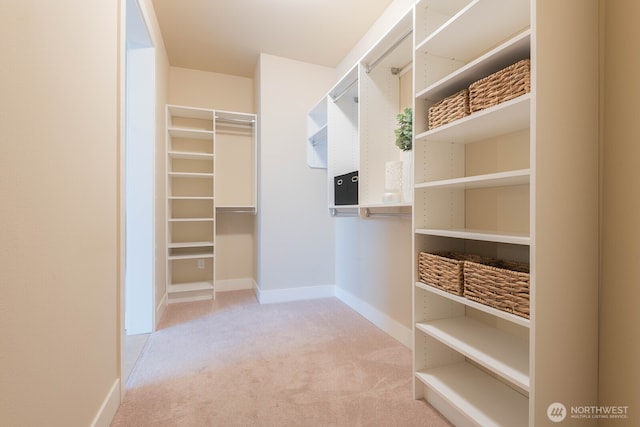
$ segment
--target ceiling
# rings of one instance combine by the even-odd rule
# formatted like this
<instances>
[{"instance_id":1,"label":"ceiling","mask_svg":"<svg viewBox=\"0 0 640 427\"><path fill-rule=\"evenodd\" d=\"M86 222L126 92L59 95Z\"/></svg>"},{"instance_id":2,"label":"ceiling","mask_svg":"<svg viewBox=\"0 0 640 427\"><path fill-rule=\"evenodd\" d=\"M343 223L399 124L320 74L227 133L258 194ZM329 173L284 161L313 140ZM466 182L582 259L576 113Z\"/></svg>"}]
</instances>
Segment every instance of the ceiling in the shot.
<instances>
[{"instance_id":1,"label":"ceiling","mask_svg":"<svg viewBox=\"0 0 640 427\"><path fill-rule=\"evenodd\" d=\"M152 0L171 66L249 77L253 77L259 54L264 53L335 68L393 0Z\"/></svg>"}]
</instances>

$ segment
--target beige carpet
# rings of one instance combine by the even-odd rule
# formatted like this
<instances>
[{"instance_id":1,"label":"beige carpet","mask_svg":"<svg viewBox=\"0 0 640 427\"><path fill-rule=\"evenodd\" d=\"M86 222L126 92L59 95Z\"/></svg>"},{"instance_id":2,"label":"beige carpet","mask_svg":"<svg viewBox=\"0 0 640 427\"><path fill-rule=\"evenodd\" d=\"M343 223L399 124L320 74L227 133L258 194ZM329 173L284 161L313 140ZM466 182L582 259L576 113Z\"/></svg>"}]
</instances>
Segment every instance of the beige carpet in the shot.
<instances>
[{"instance_id":1,"label":"beige carpet","mask_svg":"<svg viewBox=\"0 0 640 427\"><path fill-rule=\"evenodd\" d=\"M412 360L411 351L383 332L335 298L277 304L259 305L251 291L219 292L217 301L174 304L169 306L158 330L149 337L146 347L128 381L126 396L112 423L112 427L135 426L297 426L450 426L443 418L427 403L412 399Z\"/></svg>"}]
</instances>

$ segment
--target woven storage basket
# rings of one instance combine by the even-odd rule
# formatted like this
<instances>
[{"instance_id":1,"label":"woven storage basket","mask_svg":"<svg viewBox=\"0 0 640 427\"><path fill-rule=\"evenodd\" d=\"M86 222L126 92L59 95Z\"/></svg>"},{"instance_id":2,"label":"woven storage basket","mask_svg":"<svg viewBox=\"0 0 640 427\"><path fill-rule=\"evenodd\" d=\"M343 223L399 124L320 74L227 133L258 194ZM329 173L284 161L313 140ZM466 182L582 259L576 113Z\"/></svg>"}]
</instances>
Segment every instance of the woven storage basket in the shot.
<instances>
[{"instance_id":1,"label":"woven storage basket","mask_svg":"<svg viewBox=\"0 0 640 427\"><path fill-rule=\"evenodd\" d=\"M440 252L434 253L420 252L419 257L419 280L423 283L462 297L464 289L463 269L465 260L473 260L477 262L482 262L487 260L479 256L455 252Z\"/></svg>"},{"instance_id":2,"label":"woven storage basket","mask_svg":"<svg viewBox=\"0 0 640 427\"><path fill-rule=\"evenodd\" d=\"M509 100L530 92L531 88L530 65L530 59L524 59L513 64L499 71L473 83L469 87L469 107L471 113L479 111Z\"/></svg>"},{"instance_id":3,"label":"woven storage basket","mask_svg":"<svg viewBox=\"0 0 640 427\"><path fill-rule=\"evenodd\" d=\"M529 266L525 263L495 260L491 263L478 263L468 261L464 263L464 296L469 299L518 316L529 318Z\"/></svg>"},{"instance_id":4,"label":"woven storage basket","mask_svg":"<svg viewBox=\"0 0 640 427\"><path fill-rule=\"evenodd\" d=\"M430 130L464 117L470 114L469 103L469 93L468 89L464 89L456 93L439 101L431 106L428 110L428 124Z\"/></svg>"}]
</instances>

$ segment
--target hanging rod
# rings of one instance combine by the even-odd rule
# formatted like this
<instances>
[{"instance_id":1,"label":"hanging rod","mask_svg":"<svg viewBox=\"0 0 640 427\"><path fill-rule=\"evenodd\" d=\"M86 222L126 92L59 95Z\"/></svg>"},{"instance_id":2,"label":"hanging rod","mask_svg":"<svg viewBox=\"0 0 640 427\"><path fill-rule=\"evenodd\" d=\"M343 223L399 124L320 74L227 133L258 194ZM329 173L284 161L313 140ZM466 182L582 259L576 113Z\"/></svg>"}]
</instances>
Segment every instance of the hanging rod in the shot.
<instances>
[{"instance_id":1,"label":"hanging rod","mask_svg":"<svg viewBox=\"0 0 640 427\"><path fill-rule=\"evenodd\" d=\"M367 65L365 70L367 74L371 72L382 60L404 41L407 37L413 33L413 29L410 29L404 34L392 45L386 50L374 61L370 64Z\"/></svg>"},{"instance_id":2,"label":"hanging rod","mask_svg":"<svg viewBox=\"0 0 640 427\"><path fill-rule=\"evenodd\" d=\"M338 101L352 86L358 82L357 78L350 83L342 90L336 95L335 95L331 93L329 95L331 96L332 100L334 103Z\"/></svg>"},{"instance_id":3,"label":"hanging rod","mask_svg":"<svg viewBox=\"0 0 640 427\"><path fill-rule=\"evenodd\" d=\"M410 218L412 214L408 213L397 212L377 213L371 212L369 208L364 208L363 211L363 216L367 218L376 217L380 218L381 217L406 218Z\"/></svg>"},{"instance_id":4,"label":"hanging rod","mask_svg":"<svg viewBox=\"0 0 640 427\"><path fill-rule=\"evenodd\" d=\"M253 124L255 123L255 119L245 119L227 118L215 116L216 121L229 122L233 122L249 124Z\"/></svg>"},{"instance_id":5,"label":"hanging rod","mask_svg":"<svg viewBox=\"0 0 640 427\"><path fill-rule=\"evenodd\" d=\"M359 214L356 212L341 212L336 208L329 208L330 215L333 217L359 217Z\"/></svg>"}]
</instances>

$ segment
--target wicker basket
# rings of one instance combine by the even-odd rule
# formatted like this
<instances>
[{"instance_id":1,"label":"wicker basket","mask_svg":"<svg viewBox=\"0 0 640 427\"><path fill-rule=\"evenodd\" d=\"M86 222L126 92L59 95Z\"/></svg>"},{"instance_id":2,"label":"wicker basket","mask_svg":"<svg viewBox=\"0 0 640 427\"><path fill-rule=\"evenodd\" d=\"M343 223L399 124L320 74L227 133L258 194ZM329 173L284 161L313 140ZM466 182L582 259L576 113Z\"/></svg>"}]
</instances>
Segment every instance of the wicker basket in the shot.
<instances>
[{"instance_id":1,"label":"wicker basket","mask_svg":"<svg viewBox=\"0 0 640 427\"><path fill-rule=\"evenodd\" d=\"M463 271L464 262L468 260L473 260L477 262L482 262L486 259L476 255L453 252L440 252L434 253L420 252L419 257L419 280L423 283L462 297L464 288Z\"/></svg>"},{"instance_id":2,"label":"wicker basket","mask_svg":"<svg viewBox=\"0 0 640 427\"><path fill-rule=\"evenodd\" d=\"M470 114L469 103L469 93L468 89L464 89L456 93L439 101L431 106L428 110L428 124L430 130L464 117Z\"/></svg>"},{"instance_id":3,"label":"wicker basket","mask_svg":"<svg viewBox=\"0 0 640 427\"><path fill-rule=\"evenodd\" d=\"M529 264L509 261L496 261L492 263L478 263L468 261L464 263L464 296L469 299L518 316L529 318Z\"/></svg>"},{"instance_id":4,"label":"wicker basket","mask_svg":"<svg viewBox=\"0 0 640 427\"><path fill-rule=\"evenodd\" d=\"M513 64L497 72L475 82L469 86L469 107L471 113L479 111L509 100L530 92L531 88L530 65L530 59L524 59Z\"/></svg>"}]
</instances>

